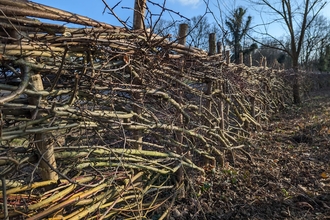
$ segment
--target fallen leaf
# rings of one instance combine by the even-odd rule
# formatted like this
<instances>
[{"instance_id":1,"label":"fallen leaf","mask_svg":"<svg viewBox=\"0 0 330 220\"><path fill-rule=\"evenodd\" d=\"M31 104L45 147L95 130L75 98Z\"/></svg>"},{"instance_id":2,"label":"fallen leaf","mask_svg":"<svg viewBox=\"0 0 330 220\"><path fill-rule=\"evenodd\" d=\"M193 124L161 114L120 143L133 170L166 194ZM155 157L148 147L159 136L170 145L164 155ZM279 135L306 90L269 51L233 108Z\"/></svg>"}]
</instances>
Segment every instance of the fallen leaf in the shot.
<instances>
[{"instance_id":1,"label":"fallen leaf","mask_svg":"<svg viewBox=\"0 0 330 220\"><path fill-rule=\"evenodd\" d=\"M326 172L322 172L321 175L321 177L325 179L329 177Z\"/></svg>"},{"instance_id":2,"label":"fallen leaf","mask_svg":"<svg viewBox=\"0 0 330 220\"><path fill-rule=\"evenodd\" d=\"M127 64L130 62L130 59L128 55L124 55L123 57L123 61Z\"/></svg>"}]
</instances>

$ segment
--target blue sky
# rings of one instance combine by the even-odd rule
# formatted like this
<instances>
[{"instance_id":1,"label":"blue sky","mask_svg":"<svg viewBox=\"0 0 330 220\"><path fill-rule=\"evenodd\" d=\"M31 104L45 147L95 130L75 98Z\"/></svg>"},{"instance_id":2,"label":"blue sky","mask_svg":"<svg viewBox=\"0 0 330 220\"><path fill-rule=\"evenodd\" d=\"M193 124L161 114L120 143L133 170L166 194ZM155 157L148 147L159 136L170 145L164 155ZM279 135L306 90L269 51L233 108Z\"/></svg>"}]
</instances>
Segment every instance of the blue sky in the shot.
<instances>
[{"instance_id":1,"label":"blue sky","mask_svg":"<svg viewBox=\"0 0 330 220\"><path fill-rule=\"evenodd\" d=\"M115 17L109 14L107 9L103 14L104 6L102 0L33 0L36 2L47 5L82 15L114 25L121 26ZM166 0L166 7L174 11L178 12L182 15L188 18L195 16L204 14L206 10L204 0ZM242 6L248 8L248 14L253 17L253 25L261 22L261 21L259 12L252 9L251 5L246 4L247 0L219 0L222 10L225 12L231 11L239 6ZM115 8L115 12L121 19L125 20L129 18L131 19L133 15L134 0L122 0L120 4ZM220 14L216 0L209 0L209 6L219 20ZM283 31L282 27L278 26L271 29L270 32L275 35L279 36ZM160 11L160 7L149 4L151 12L155 14L154 19L156 19L157 15ZM165 13L163 17L168 20L170 20L172 15L177 20L181 19L173 13ZM330 18L330 5L328 5L326 9L323 10L323 14ZM112 7L120 0L106 0L109 6ZM151 0L162 5L163 0ZM213 23L211 15L209 16L209 21Z\"/></svg>"},{"instance_id":2,"label":"blue sky","mask_svg":"<svg viewBox=\"0 0 330 220\"><path fill-rule=\"evenodd\" d=\"M103 14L104 5L102 0L33 0L36 2L68 11L87 16L94 19L112 24L119 24L114 17L106 13ZM166 0L166 7L181 14L186 17L191 18L191 17L204 14L206 9L203 0ZM134 0L122 0L118 7L114 11L124 20L129 17L132 17L132 9L134 6ZM246 2L246 0L218 0L222 3L221 7L226 10L231 10L237 6L243 5L242 2ZM219 10L216 5L217 0L211 0L209 5L214 13L218 16L219 14ZM105 0L111 8L120 0ZM155 14L160 11L159 7L148 4ZM163 0L151 0L162 5ZM164 14L164 18L170 18L168 13ZM171 16L176 16L173 12Z\"/></svg>"},{"instance_id":3,"label":"blue sky","mask_svg":"<svg viewBox=\"0 0 330 220\"><path fill-rule=\"evenodd\" d=\"M116 25L120 25L114 17L108 14L108 10L103 14L104 5L102 0L43 0L34 0L36 2L68 11L87 16L94 19ZM166 7L174 11L178 11L181 14L189 18L193 17L193 16L202 14L206 11L203 2L200 0L167 0ZM134 6L134 0L122 0L115 10L117 14L121 19L126 20L128 17L132 18L133 13L132 9ZM160 12L160 8L156 6L149 5L155 14ZM113 7L120 0L116 1L107 0L108 6ZM152 0L157 3L161 4L164 2L161 0ZM170 18L168 13L164 14L164 18ZM176 15L172 13L173 17Z\"/></svg>"}]
</instances>

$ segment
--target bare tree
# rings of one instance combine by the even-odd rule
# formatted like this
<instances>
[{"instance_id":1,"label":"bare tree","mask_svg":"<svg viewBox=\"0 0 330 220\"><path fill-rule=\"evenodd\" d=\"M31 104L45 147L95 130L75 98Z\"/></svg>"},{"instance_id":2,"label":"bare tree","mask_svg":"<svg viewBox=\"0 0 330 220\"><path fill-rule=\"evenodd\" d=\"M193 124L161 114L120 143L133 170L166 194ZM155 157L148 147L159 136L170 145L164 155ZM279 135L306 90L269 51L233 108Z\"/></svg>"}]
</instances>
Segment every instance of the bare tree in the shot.
<instances>
[{"instance_id":1,"label":"bare tree","mask_svg":"<svg viewBox=\"0 0 330 220\"><path fill-rule=\"evenodd\" d=\"M165 36L172 37L176 36L176 33L178 33L178 26L179 22L177 21L172 21L166 20L162 18L160 18L158 22L152 27L151 28L153 29L153 33L164 37Z\"/></svg>"},{"instance_id":2,"label":"bare tree","mask_svg":"<svg viewBox=\"0 0 330 220\"><path fill-rule=\"evenodd\" d=\"M330 70L330 44L328 43L329 44L325 46L324 49L321 50L319 59L317 63L318 70L319 70L323 72L329 72Z\"/></svg>"},{"instance_id":3,"label":"bare tree","mask_svg":"<svg viewBox=\"0 0 330 220\"><path fill-rule=\"evenodd\" d=\"M200 16L195 16L190 19L189 26L189 32L187 38L187 44L195 47L207 50L208 48L208 38L210 33L216 33L218 36L220 31L219 29L215 24L209 23L209 22L206 16L204 16L198 15Z\"/></svg>"},{"instance_id":4,"label":"bare tree","mask_svg":"<svg viewBox=\"0 0 330 220\"><path fill-rule=\"evenodd\" d=\"M315 61L316 61L320 58L322 53L326 47L327 43L328 45L330 41L330 32L329 21L325 16L321 15L318 15L314 20L311 26L306 29L306 33L305 40L302 47L301 61L300 61L302 65L306 68L310 68Z\"/></svg>"},{"instance_id":5,"label":"bare tree","mask_svg":"<svg viewBox=\"0 0 330 220\"><path fill-rule=\"evenodd\" d=\"M291 59L287 55L287 54L282 51L275 48L278 44L275 40L264 39L260 41L262 42L262 43L260 47L253 54L253 65L257 65L256 66L260 65L260 62L262 58L266 59L268 67L275 67L277 63L280 67L289 68L290 68L291 64Z\"/></svg>"},{"instance_id":6,"label":"bare tree","mask_svg":"<svg viewBox=\"0 0 330 220\"><path fill-rule=\"evenodd\" d=\"M299 62L299 58L301 54L303 44L305 36L306 29L310 27L317 16L320 12L326 5L328 1L322 0L305 0L301 1L293 0L279 0L275 2L270 0L253 0L251 2L267 8L271 10L265 13L269 16L271 12L274 15L273 20L269 23L274 23L279 22L285 27L288 33L290 40L289 39L290 44L288 48L282 41L276 39L276 37L272 36L267 33L265 33L273 39L278 42L275 48L282 50L290 56L292 60L292 67L296 73L294 78L293 87L293 95L294 103L298 104L301 102L299 88L298 72Z\"/></svg>"}]
</instances>

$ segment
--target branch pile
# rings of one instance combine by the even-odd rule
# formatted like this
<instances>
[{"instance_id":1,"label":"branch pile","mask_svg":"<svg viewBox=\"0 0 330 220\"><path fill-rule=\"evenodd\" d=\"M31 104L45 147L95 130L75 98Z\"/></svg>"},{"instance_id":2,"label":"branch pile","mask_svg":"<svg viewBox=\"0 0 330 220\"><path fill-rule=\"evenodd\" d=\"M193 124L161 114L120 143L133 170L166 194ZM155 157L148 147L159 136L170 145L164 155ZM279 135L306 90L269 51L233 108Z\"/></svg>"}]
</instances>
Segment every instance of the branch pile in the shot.
<instances>
[{"instance_id":1,"label":"branch pile","mask_svg":"<svg viewBox=\"0 0 330 220\"><path fill-rule=\"evenodd\" d=\"M145 30L133 31L103 23L81 16L35 3L0 0L1 44L1 73L0 77L1 131L0 163L4 189L0 198L6 204L10 216L24 215L28 219L61 216L66 219L81 217L110 218L144 218L152 214L164 219L184 181L177 179L179 170L203 173L207 167L221 166L228 161L235 163L233 151L241 152L248 162L253 163L253 159L244 148L243 142L251 130L260 129L271 113L283 107L288 98L287 89L279 74L271 70L227 64L218 55L209 57L205 51L177 44ZM38 171L42 162L46 162L48 167L59 176L59 180L42 181ZM40 142L53 147L57 166L50 163L37 146ZM83 25L85 28L73 28L41 22L36 18L49 19ZM32 82L37 75L42 78L42 86L38 88ZM226 157L229 151L231 159Z\"/></svg>"}]
</instances>

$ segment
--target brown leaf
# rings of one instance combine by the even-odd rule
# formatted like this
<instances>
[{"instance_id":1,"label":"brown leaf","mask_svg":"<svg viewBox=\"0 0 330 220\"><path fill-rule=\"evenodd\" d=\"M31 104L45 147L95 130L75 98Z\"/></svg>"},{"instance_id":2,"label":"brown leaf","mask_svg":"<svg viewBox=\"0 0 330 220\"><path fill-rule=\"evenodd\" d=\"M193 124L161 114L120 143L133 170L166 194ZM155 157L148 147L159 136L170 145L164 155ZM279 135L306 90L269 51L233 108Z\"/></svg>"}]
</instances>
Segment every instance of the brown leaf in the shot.
<instances>
[{"instance_id":1,"label":"brown leaf","mask_svg":"<svg viewBox=\"0 0 330 220\"><path fill-rule=\"evenodd\" d=\"M123 57L123 61L127 64L130 62L130 59L128 55L124 55Z\"/></svg>"},{"instance_id":2,"label":"brown leaf","mask_svg":"<svg viewBox=\"0 0 330 220\"><path fill-rule=\"evenodd\" d=\"M325 179L329 177L327 173L326 172L322 172L320 176Z\"/></svg>"}]
</instances>

